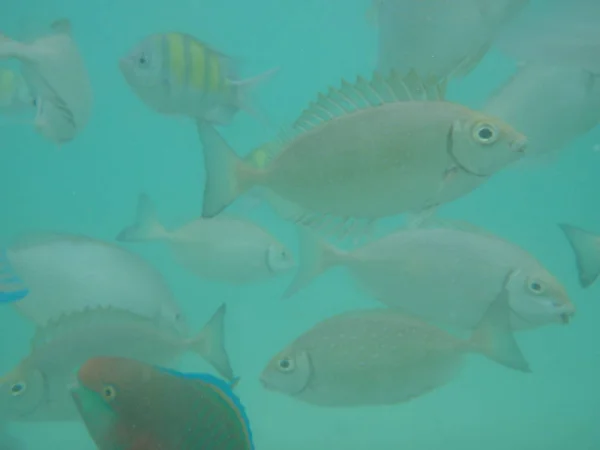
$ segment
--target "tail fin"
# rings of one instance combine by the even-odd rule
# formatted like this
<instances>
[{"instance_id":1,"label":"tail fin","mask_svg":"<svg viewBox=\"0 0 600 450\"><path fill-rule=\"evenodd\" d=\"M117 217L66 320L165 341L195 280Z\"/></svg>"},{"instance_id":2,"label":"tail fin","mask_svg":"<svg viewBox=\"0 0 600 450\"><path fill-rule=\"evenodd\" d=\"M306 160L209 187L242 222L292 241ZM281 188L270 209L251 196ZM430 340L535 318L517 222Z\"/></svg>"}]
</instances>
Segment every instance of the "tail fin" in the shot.
<instances>
[{"instance_id":1,"label":"tail fin","mask_svg":"<svg viewBox=\"0 0 600 450\"><path fill-rule=\"evenodd\" d=\"M524 372L531 372L529 365L522 353L512 333L510 322L510 317L509 294L505 285L502 290L488 309L472 336L470 342L475 350L483 354L489 358L507 367Z\"/></svg>"},{"instance_id":2,"label":"tail fin","mask_svg":"<svg viewBox=\"0 0 600 450\"><path fill-rule=\"evenodd\" d=\"M25 286L23 281L18 277L14 271L4 250L0 255L0 303L11 303L20 301L29 294L29 289Z\"/></svg>"},{"instance_id":3,"label":"tail fin","mask_svg":"<svg viewBox=\"0 0 600 450\"><path fill-rule=\"evenodd\" d=\"M299 243L299 264L296 276L283 295L284 299L292 296L310 283L315 278L334 266L344 264L347 257L346 253L334 247L320 239L314 232L305 227L298 225L297 227Z\"/></svg>"},{"instance_id":4,"label":"tail fin","mask_svg":"<svg viewBox=\"0 0 600 450\"><path fill-rule=\"evenodd\" d=\"M116 238L117 241L126 242L137 242L150 240L165 239L168 235L168 233L161 223L158 221L154 205L149 197L145 194L140 194L138 198L138 204L134 224L123 229Z\"/></svg>"},{"instance_id":5,"label":"tail fin","mask_svg":"<svg viewBox=\"0 0 600 450\"><path fill-rule=\"evenodd\" d=\"M265 127L270 128L271 126L268 120L257 110L253 106L252 96L256 88L274 76L282 68L276 67L254 77L248 79L230 82L238 88L237 107L244 111L262 123Z\"/></svg>"},{"instance_id":6,"label":"tail fin","mask_svg":"<svg viewBox=\"0 0 600 450\"><path fill-rule=\"evenodd\" d=\"M189 342L189 348L207 361L225 378L230 381L235 381L233 371L224 343L225 338L224 327L224 319L226 311L226 305L222 304L213 316L196 337Z\"/></svg>"},{"instance_id":7,"label":"tail fin","mask_svg":"<svg viewBox=\"0 0 600 450\"><path fill-rule=\"evenodd\" d=\"M570 243L576 256L576 262L579 275L579 280L582 287L586 288L592 285L596 280L600 273L600 237L582 229L566 224L559 224Z\"/></svg>"},{"instance_id":8,"label":"tail fin","mask_svg":"<svg viewBox=\"0 0 600 450\"><path fill-rule=\"evenodd\" d=\"M206 175L202 216L206 218L215 217L241 195L251 188L254 184L248 176L257 170L239 158L213 126L205 122L197 121L197 128L203 147Z\"/></svg>"}]
</instances>

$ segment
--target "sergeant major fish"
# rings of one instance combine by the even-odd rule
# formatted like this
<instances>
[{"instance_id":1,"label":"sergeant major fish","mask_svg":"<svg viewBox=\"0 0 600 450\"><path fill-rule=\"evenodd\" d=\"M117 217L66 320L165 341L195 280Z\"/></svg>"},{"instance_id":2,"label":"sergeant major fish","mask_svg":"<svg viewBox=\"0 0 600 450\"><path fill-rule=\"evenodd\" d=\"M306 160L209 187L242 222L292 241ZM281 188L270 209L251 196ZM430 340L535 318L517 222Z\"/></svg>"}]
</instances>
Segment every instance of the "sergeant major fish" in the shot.
<instances>
[{"instance_id":1,"label":"sergeant major fish","mask_svg":"<svg viewBox=\"0 0 600 450\"><path fill-rule=\"evenodd\" d=\"M144 449L177 450L255 450L249 419L240 400L232 390L234 386L208 374L183 373L122 358L99 357L88 360L78 371L77 384L71 388L71 394L90 435L100 450Z\"/></svg>"},{"instance_id":2,"label":"sergeant major fish","mask_svg":"<svg viewBox=\"0 0 600 450\"><path fill-rule=\"evenodd\" d=\"M341 89L330 89L296 121L289 136L271 145L273 160L263 169L239 158L215 129L207 123L198 123L198 129L204 152L206 176L202 217L214 217L241 195L254 187L264 188L290 205L287 219L315 227L328 217L341 218L342 222L371 222L380 218L408 212L422 212L465 195L489 179L493 174L522 157L527 139L503 121L454 103L443 101L443 84L425 84L414 72L405 78L394 74L385 79L376 73L370 83L360 77L354 86L344 81Z\"/></svg>"},{"instance_id":3,"label":"sergeant major fish","mask_svg":"<svg viewBox=\"0 0 600 450\"><path fill-rule=\"evenodd\" d=\"M0 416L13 421L29 422L36 421L60 421L77 420L77 415L66 389L74 370L88 359L97 356L118 356L132 358L154 364L171 365L186 352L191 351L200 356L213 366L224 378L233 379L233 373L224 344L224 325L225 307L223 304L205 326L195 337L189 337L171 324L147 319L126 311L109 308L90 309L66 315L38 330L32 342L30 354L19 363L12 371L0 378Z\"/></svg>"},{"instance_id":4,"label":"sergeant major fish","mask_svg":"<svg viewBox=\"0 0 600 450\"><path fill-rule=\"evenodd\" d=\"M346 407L387 405L405 402L430 392L452 380L460 368L467 353L479 353L507 367L529 373L529 367L510 331L509 324L508 291L503 289L493 303L469 340L461 340L434 326L393 310L381 309L349 312L332 317L317 324L273 357L261 374L261 382L267 389L278 392L304 402L325 407Z\"/></svg>"},{"instance_id":5,"label":"sergeant major fish","mask_svg":"<svg viewBox=\"0 0 600 450\"><path fill-rule=\"evenodd\" d=\"M37 131L50 141L60 144L71 141L86 125L91 114L92 92L88 74L78 49L71 35L71 26L68 20L62 19L53 23L51 32L28 43L17 42L5 36L0 36L0 59L15 58L21 62L21 71L36 101L37 113L34 124Z\"/></svg>"},{"instance_id":6,"label":"sergeant major fish","mask_svg":"<svg viewBox=\"0 0 600 450\"><path fill-rule=\"evenodd\" d=\"M119 67L127 82L134 92L147 106L160 113L170 115L182 115L219 125L227 125L240 109L256 115L249 102L249 94L254 87L271 76L278 69L274 69L250 79L240 79L233 60L190 35L182 33L174 32L150 35L137 44L127 55L120 59Z\"/></svg>"},{"instance_id":7,"label":"sergeant major fish","mask_svg":"<svg viewBox=\"0 0 600 450\"><path fill-rule=\"evenodd\" d=\"M123 242L132 242L160 240L168 243L177 262L199 277L236 284L244 284L271 278L287 272L295 266L294 258L289 250L266 230L247 220L233 217L218 217L211 219L201 219L195 220L173 231L169 231L158 221L153 204L148 196L140 194L135 224L126 228L117 236L117 240Z\"/></svg>"}]
</instances>

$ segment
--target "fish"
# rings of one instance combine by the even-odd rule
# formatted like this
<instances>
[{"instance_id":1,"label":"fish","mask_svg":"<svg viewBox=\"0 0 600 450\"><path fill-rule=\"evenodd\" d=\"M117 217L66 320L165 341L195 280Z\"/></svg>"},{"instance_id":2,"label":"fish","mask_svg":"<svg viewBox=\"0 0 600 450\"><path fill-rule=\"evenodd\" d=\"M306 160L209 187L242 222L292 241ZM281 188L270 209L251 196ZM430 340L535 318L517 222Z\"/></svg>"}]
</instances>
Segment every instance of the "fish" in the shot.
<instances>
[{"instance_id":1,"label":"fish","mask_svg":"<svg viewBox=\"0 0 600 450\"><path fill-rule=\"evenodd\" d=\"M561 0L545 1L543 7L531 8L502 31L496 42L496 46L502 53L520 62L585 70L596 74L600 73L600 64L598 56L600 52L600 32L597 25L600 18L600 5L596 2L585 0L575 0L567 2Z\"/></svg>"},{"instance_id":2,"label":"fish","mask_svg":"<svg viewBox=\"0 0 600 450\"><path fill-rule=\"evenodd\" d=\"M197 126L204 153L206 175L202 217L209 218L216 216L243 194L255 187L266 189L291 206L285 219L315 228L328 217L340 218L343 225L354 223L350 229L382 218L410 212L421 213L465 195L486 181L495 173L523 157L526 145L526 137L501 120L443 100L443 84L423 82L414 71L408 77L393 74L386 78L376 73L370 82L359 76L354 86L344 80L340 89L332 88L300 116L284 138L269 145L273 159L263 170L238 157L215 128L209 124L198 121Z\"/></svg>"},{"instance_id":3,"label":"fish","mask_svg":"<svg viewBox=\"0 0 600 450\"><path fill-rule=\"evenodd\" d=\"M515 330L528 330L555 323L567 324L576 311L563 284L531 254L517 245L472 224L432 219L415 228L402 228L384 237L349 251L343 251L322 240L311 230L299 226L300 265L296 277L284 294L284 298L289 298L306 286L316 277L335 266L345 267L360 287L374 299L392 308L398 308L424 320L446 327L471 330L476 327L502 287L506 273L511 272L506 287L510 295L510 325Z\"/></svg>"},{"instance_id":4,"label":"fish","mask_svg":"<svg viewBox=\"0 0 600 450\"><path fill-rule=\"evenodd\" d=\"M77 382L71 389L71 395L90 435L100 450L138 449L187 450L201 449L206 450L254 450L254 442L249 419L240 399L233 391L233 386L209 374L201 373L185 373L146 364L134 360L119 358L97 357L89 360L82 365L77 374Z\"/></svg>"},{"instance_id":5,"label":"fish","mask_svg":"<svg viewBox=\"0 0 600 450\"><path fill-rule=\"evenodd\" d=\"M378 40L378 55L377 68L382 74L394 70L405 73L413 69L422 75L443 78L462 78L472 72L489 51L498 33L526 7L530 0L375 0L370 14L377 26Z\"/></svg>"},{"instance_id":6,"label":"fish","mask_svg":"<svg viewBox=\"0 0 600 450\"><path fill-rule=\"evenodd\" d=\"M38 328L31 344L31 352L15 368L0 378L0 418L18 422L67 421L77 420L77 413L65 388L72 378L73 371L90 358L97 356L116 356L132 358L154 364L171 365L186 352L196 353L210 364L226 379L235 379L224 343L224 320L226 309L223 304L199 333L192 337L183 333L171 324L147 319L127 311L110 308L96 308L68 314L42 328Z\"/></svg>"},{"instance_id":7,"label":"fish","mask_svg":"<svg viewBox=\"0 0 600 450\"><path fill-rule=\"evenodd\" d=\"M590 288L596 281L600 273L600 235L566 223L558 224L564 233L575 255L579 281L581 288Z\"/></svg>"},{"instance_id":8,"label":"fish","mask_svg":"<svg viewBox=\"0 0 600 450\"><path fill-rule=\"evenodd\" d=\"M406 402L434 391L454 379L463 364L464 355L471 353L478 353L509 368L526 373L531 371L512 334L509 325L509 292L503 288L469 340L462 340L437 327L397 311L382 308L347 312L326 319L304 333L272 358L261 373L260 379L265 389L285 395L298 401L322 407L350 407L392 405Z\"/></svg>"},{"instance_id":9,"label":"fish","mask_svg":"<svg viewBox=\"0 0 600 450\"><path fill-rule=\"evenodd\" d=\"M0 112L5 113L16 113L24 111L28 109L33 109L36 104L23 77L16 71L6 68L0 68Z\"/></svg>"},{"instance_id":10,"label":"fish","mask_svg":"<svg viewBox=\"0 0 600 450\"><path fill-rule=\"evenodd\" d=\"M77 46L71 35L71 25L69 19L61 19L52 23L50 33L27 43L15 41L4 35L0 35L0 59L14 58L20 61L22 74L27 83L36 102L37 112L34 124L36 130L48 140L59 145L72 141L86 126L91 116L93 94L89 75Z\"/></svg>"},{"instance_id":11,"label":"fish","mask_svg":"<svg viewBox=\"0 0 600 450\"><path fill-rule=\"evenodd\" d=\"M139 256L117 245L82 235L51 232L19 234L0 255L0 303L8 303L25 318L37 325L43 326L49 321L70 312L101 306L110 306L131 311L139 315L154 319L162 318L186 329L186 323L179 306L166 281L159 271Z\"/></svg>"},{"instance_id":12,"label":"fish","mask_svg":"<svg viewBox=\"0 0 600 450\"><path fill-rule=\"evenodd\" d=\"M154 110L165 115L180 115L222 126L229 124L240 109L258 118L259 114L251 105L249 99L253 90L280 69L274 68L253 78L243 79L239 78L236 61L189 34L175 32L153 34L146 37L119 60L119 68L129 86L141 101Z\"/></svg>"},{"instance_id":13,"label":"fish","mask_svg":"<svg viewBox=\"0 0 600 450\"><path fill-rule=\"evenodd\" d=\"M526 134L529 142L527 156L517 164L528 161L539 162L553 158L578 137L592 130L597 124L600 117L600 76L578 68L554 66L532 63L528 63L521 66L511 78L490 96L483 110L487 113L501 118Z\"/></svg>"},{"instance_id":14,"label":"fish","mask_svg":"<svg viewBox=\"0 0 600 450\"><path fill-rule=\"evenodd\" d=\"M118 242L139 242L157 240L167 242L177 262L198 277L239 285L269 279L288 272L296 265L292 253L268 231L248 220L236 217L217 217L209 219L196 219L173 231L169 231L158 221L154 205L146 194L141 194L138 199L138 207L134 224L123 229L116 238Z\"/></svg>"}]
</instances>

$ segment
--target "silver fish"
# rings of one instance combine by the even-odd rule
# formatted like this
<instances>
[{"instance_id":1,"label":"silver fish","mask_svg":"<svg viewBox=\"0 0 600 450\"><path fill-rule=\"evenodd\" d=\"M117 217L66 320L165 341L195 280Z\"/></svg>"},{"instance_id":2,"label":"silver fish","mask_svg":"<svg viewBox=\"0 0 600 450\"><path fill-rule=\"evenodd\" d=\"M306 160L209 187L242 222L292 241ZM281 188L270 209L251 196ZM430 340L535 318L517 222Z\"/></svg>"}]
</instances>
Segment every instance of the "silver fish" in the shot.
<instances>
[{"instance_id":1,"label":"silver fish","mask_svg":"<svg viewBox=\"0 0 600 450\"><path fill-rule=\"evenodd\" d=\"M224 323L225 307L223 304L197 336L190 338L170 324L149 320L126 311L109 308L90 309L64 316L43 328L39 328L32 342L30 354L8 374L0 378L0 418L20 422L77 420L78 416L67 389L75 370L88 359L98 356L120 356L158 365L173 365L178 357L188 351L194 352L206 360L225 378L232 379L233 374L224 345Z\"/></svg>"},{"instance_id":2,"label":"silver fish","mask_svg":"<svg viewBox=\"0 0 600 450\"><path fill-rule=\"evenodd\" d=\"M360 77L354 86L344 81L341 89L331 89L326 96L322 95L296 122L290 137L273 145L273 160L262 169L238 157L214 128L208 124L198 123L199 134L203 145L207 175L202 217L214 217L241 195L254 187L263 188L298 209L286 219L313 226L328 216L341 218L345 223L353 219L370 222L385 217L408 212L421 212L465 195L489 179L493 174L522 157L527 138L502 121L457 104L443 101L443 86L437 83L425 84L414 72L404 78L394 74L385 79L376 73L370 82Z\"/></svg>"},{"instance_id":3,"label":"silver fish","mask_svg":"<svg viewBox=\"0 0 600 450\"><path fill-rule=\"evenodd\" d=\"M382 309L349 312L324 320L302 335L271 359L262 373L261 380L266 388L314 405L330 407L347 407L395 404L408 401L432 391L452 380L462 365L464 354L479 353L512 369L528 372L529 367L510 331L509 320L508 291L503 289L469 340L461 340L434 326L392 310Z\"/></svg>"},{"instance_id":4,"label":"silver fish","mask_svg":"<svg viewBox=\"0 0 600 450\"><path fill-rule=\"evenodd\" d=\"M506 288L510 294L511 326L515 329L530 329L553 323L567 323L576 310L563 285L532 255L516 245L469 224L431 222L428 226L425 222L421 228L403 229L349 252L341 251L322 241L309 230L300 228L300 267L295 279L284 296L289 296L308 284L310 280L337 264L346 267L352 276L369 295L388 306L400 308L423 319L443 325L472 330L479 322L501 288L506 273L511 272Z\"/></svg>"},{"instance_id":5,"label":"silver fish","mask_svg":"<svg viewBox=\"0 0 600 450\"><path fill-rule=\"evenodd\" d=\"M112 306L130 311L149 318L165 320L185 328L185 322L178 305L167 283L159 272L139 256L113 244L83 236L57 233L32 233L19 236L0 256L0 303L11 303L16 310L39 326L66 313L101 306Z\"/></svg>"},{"instance_id":6,"label":"silver fish","mask_svg":"<svg viewBox=\"0 0 600 450\"><path fill-rule=\"evenodd\" d=\"M197 219L173 231L166 230L157 218L154 206L148 196L140 194L135 224L126 228L117 236L117 240L123 242L134 242L158 240L168 243L177 262L191 272L200 277L235 284L244 284L271 278L287 272L295 266L294 259L290 251L269 232L252 222L241 218L219 216L212 219Z\"/></svg>"},{"instance_id":7,"label":"silver fish","mask_svg":"<svg viewBox=\"0 0 600 450\"><path fill-rule=\"evenodd\" d=\"M17 42L5 36L0 36L0 59L15 58L21 62L23 75L36 101L38 111L35 121L35 127L42 135L53 142L60 144L71 141L86 125L91 114L92 100L92 90L88 74L78 49L71 35L71 26L68 20L62 19L52 23L52 32L29 43Z\"/></svg>"}]
</instances>

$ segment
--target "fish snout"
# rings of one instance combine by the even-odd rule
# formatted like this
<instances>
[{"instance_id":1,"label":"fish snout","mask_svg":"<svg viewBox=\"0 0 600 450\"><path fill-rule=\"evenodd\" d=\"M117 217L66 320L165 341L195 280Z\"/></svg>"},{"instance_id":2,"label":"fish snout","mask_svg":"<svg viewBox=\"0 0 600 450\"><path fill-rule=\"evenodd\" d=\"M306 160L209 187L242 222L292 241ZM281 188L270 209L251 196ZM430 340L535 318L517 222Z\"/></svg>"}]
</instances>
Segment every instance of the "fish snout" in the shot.
<instances>
[{"instance_id":1,"label":"fish snout","mask_svg":"<svg viewBox=\"0 0 600 450\"><path fill-rule=\"evenodd\" d=\"M518 153L525 153L528 144L528 140L525 136L521 138L517 139L510 144L510 149L515 152Z\"/></svg>"}]
</instances>

